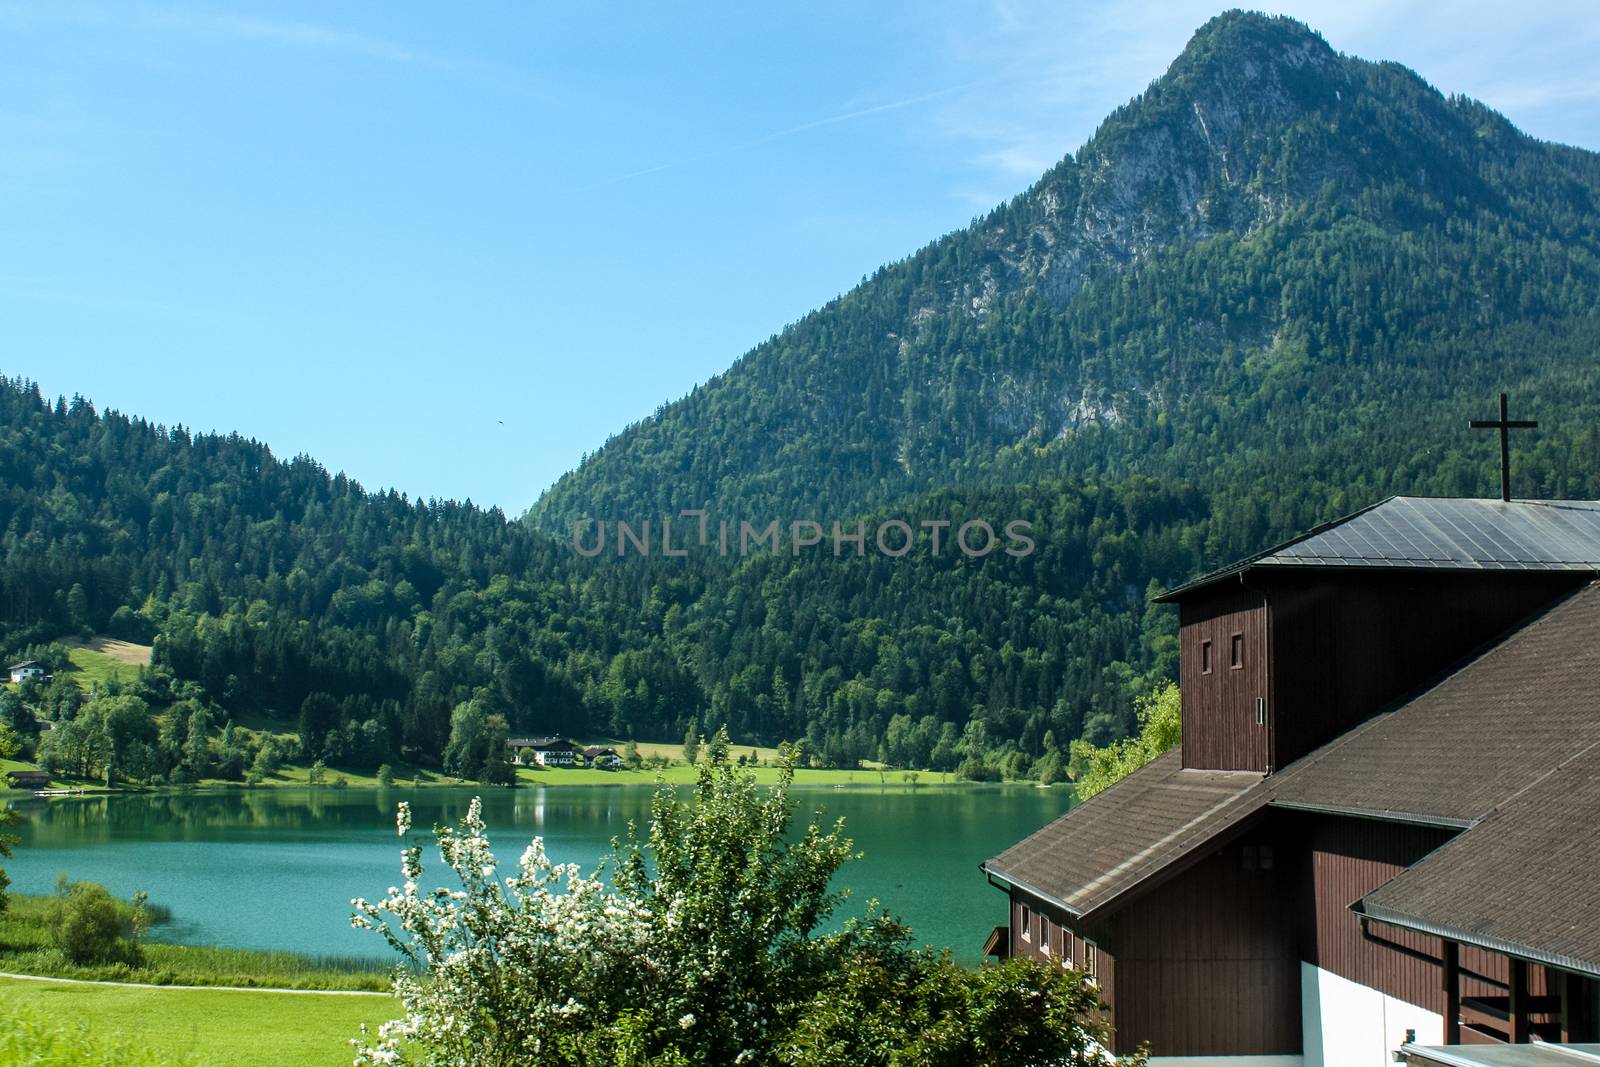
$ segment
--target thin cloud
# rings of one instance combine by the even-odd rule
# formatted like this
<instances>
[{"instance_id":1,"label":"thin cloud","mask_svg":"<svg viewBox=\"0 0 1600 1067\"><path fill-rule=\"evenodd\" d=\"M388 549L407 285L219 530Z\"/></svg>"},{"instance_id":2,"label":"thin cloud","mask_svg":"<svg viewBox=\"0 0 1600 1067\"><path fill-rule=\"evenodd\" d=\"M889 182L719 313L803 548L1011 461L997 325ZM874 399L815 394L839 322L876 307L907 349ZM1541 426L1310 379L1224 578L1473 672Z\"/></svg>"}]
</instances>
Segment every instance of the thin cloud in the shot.
<instances>
[{"instance_id":1,"label":"thin cloud","mask_svg":"<svg viewBox=\"0 0 1600 1067\"><path fill-rule=\"evenodd\" d=\"M172 8L162 9L138 9L135 16L144 25L195 34L221 36L307 49L335 51L393 63L447 66L446 62L432 55L387 39L306 22L277 20L223 12L198 12Z\"/></svg>"},{"instance_id":2,"label":"thin cloud","mask_svg":"<svg viewBox=\"0 0 1600 1067\"><path fill-rule=\"evenodd\" d=\"M1491 88L1484 91L1485 102L1503 110L1526 108L1530 109L1568 103L1589 103L1600 99L1600 84L1587 77L1576 77L1567 81L1541 84L1513 85Z\"/></svg>"},{"instance_id":3,"label":"thin cloud","mask_svg":"<svg viewBox=\"0 0 1600 1067\"><path fill-rule=\"evenodd\" d=\"M985 81L974 81L885 103L852 110L775 131L713 151L628 172L597 183L589 188L604 188L674 168L695 164L722 157L817 129L849 122L873 115L894 111L946 98L983 84Z\"/></svg>"},{"instance_id":4,"label":"thin cloud","mask_svg":"<svg viewBox=\"0 0 1600 1067\"><path fill-rule=\"evenodd\" d=\"M312 22L268 18L225 11L191 9L169 6L124 7L68 4L24 5L0 5L0 18L14 26L65 24L110 31L152 31L262 43L301 49L337 52L390 63L450 67L450 62L429 53L379 36L353 32Z\"/></svg>"}]
</instances>

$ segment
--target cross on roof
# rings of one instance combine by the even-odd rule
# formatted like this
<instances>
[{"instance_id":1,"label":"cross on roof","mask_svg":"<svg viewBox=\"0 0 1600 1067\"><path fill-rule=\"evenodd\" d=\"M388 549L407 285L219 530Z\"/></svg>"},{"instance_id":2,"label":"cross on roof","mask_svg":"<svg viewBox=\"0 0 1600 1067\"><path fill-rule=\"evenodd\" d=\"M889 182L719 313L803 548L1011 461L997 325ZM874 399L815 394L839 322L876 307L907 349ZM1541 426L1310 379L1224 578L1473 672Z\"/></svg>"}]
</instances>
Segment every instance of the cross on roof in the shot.
<instances>
[{"instance_id":1,"label":"cross on roof","mask_svg":"<svg viewBox=\"0 0 1600 1067\"><path fill-rule=\"evenodd\" d=\"M1538 427L1537 421L1523 420L1509 420L1507 394L1499 394L1500 416L1498 420L1469 420L1469 428L1482 429L1498 429L1500 437L1501 463L1501 499L1506 502L1511 501L1510 483L1509 436L1508 431L1512 429L1529 429Z\"/></svg>"}]
</instances>

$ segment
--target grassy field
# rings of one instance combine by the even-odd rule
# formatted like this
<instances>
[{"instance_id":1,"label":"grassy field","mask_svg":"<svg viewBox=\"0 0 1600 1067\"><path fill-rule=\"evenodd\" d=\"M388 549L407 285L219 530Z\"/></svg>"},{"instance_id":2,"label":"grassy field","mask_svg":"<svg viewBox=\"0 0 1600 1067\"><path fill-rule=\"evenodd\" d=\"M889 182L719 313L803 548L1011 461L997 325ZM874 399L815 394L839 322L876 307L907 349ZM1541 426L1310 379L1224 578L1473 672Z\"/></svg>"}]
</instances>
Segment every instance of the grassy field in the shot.
<instances>
[{"instance_id":1,"label":"grassy field","mask_svg":"<svg viewBox=\"0 0 1600 1067\"><path fill-rule=\"evenodd\" d=\"M0 971L57 977L159 984L232 986L384 991L390 987L384 962L335 958L310 958L294 954L207 946L172 945L149 940L142 946L143 960L139 965L117 964L72 965L49 943L48 926L49 897L9 894L7 910L0 912Z\"/></svg>"},{"instance_id":2,"label":"grassy field","mask_svg":"<svg viewBox=\"0 0 1600 1067\"><path fill-rule=\"evenodd\" d=\"M519 767L518 785L557 788L564 786L653 786L660 777L670 784L694 784L697 770L679 763L659 770L650 769L609 771L584 768L550 769ZM805 786L914 786L967 784L948 772L908 772L893 770L797 769L794 783ZM307 787L308 767L287 767L278 775L253 788L234 781L208 780L198 786L162 787L166 789L221 788L225 789ZM402 772L398 772L394 789L473 786L477 783L426 772ZM332 779L343 775L349 788L375 788L379 786L374 774L329 769L329 783L321 787L333 789ZM753 768L758 783L776 782L779 771L771 767ZM32 769L32 765L13 761L0 761L0 775L7 769ZM23 794L0 785L0 797Z\"/></svg>"},{"instance_id":3,"label":"grassy field","mask_svg":"<svg viewBox=\"0 0 1600 1067\"><path fill-rule=\"evenodd\" d=\"M21 761L10 759L0 759L0 775L11 770L27 770L36 769L34 765ZM3 784L0 784L0 791L4 790Z\"/></svg>"},{"instance_id":4,"label":"grassy field","mask_svg":"<svg viewBox=\"0 0 1600 1067\"><path fill-rule=\"evenodd\" d=\"M682 742L654 742L640 741L635 743L640 757L646 759L660 757L672 762L683 762ZM730 753L735 759L740 755L749 756L753 751L762 763L771 762L778 758L778 750L772 747L741 745L730 745ZM625 750L626 741L613 738L592 738L575 741L580 747L595 746L609 746L621 753Z\"/></svg>"},{"instance_id":5,"label":"grassy field","mask_svg":"<svg viewBox=\"0 0 1600 1067\"><path fill-rule=\"evenodd\" d=\"M381 997L120 987L89 984L63 984L0 979L0 1024L15 1012L86 1030L90 1041L132 1044L151 1058L130 1063L192 1064L203 1067L267 1064L289 1067L344 1067L354 1054L348 1043L363 1022L371 1026L399 1014L398 1001ZM41 1059L39 1064L76 1064L81 1059Z\"/></svg>"},{"instance_id":6,"label":"grassy field","mask_svg":"<svg viewBox=\"0 0 1600 1067\"><path fill-rule=\"evenodd\" d=\"M68 656L74 668L70 676L86 692L96 687L102 687L111 680L130 681L137 677L139 667L149 665L152 648L147 645L139 645L111 638L97 636L86 641L76 638L62 638L59 643L67 648Z\"/></svg>"},{"instance_id":7,"label":"grassy field","mask_svg":"<svg viewBox=\"0 0 1600 1067\"><path fill-rule=\"evenodd\" d=\"M178 1054L164 1057L153 1051L93 1032L87 1025L51 1018L37 1008L21 1003L0 1003L0 1062L10 1067L57 1067L68 1064L78 1067L191 1067L195 1062L191 1056Z\"/></svg>"},{"instance_id":8,"label":"grassy field","mask_svg":"<svg viewBox=\"0 0 1600 1067\"><path fill-rule=\"evenodd\" d=\"M633 770L621 769L612 771L583 768L518 768L518 779L521 784L555 787L567 785L653 785L659 777L673 784L692 784L697 778L696 768L679 763L658 770L646 769ZM956 783L955 775L947 772L914 772L914 779L907 779L906 772L889 770L799 769L794 776L796 785L944 785ZM779 772L777 768L765 766L753 768L757 781L765 783L776 782Z\"/></svg>"},{"instance_id":9,"label":"grassy field","mask_svg":"<svg viewBox=\"0 0 1600 1067\"><path fill-rule=\"evenodd\" d=\"M692 784L696 779L696 769L680 762L660 769L615 769L519 767L518 784L548 787L608 785L654 785L659 776L672 784ZM801 785L962 785L951 772L855 769L797 769L794 782ZM396 768L396 788L455 786L476 784L434 772L409 768ZM256 788L307 787L310 770L307 766L288 766ZM333 779L343 777L349 787L377 788L378 782L374 773L329 768L326 788L333 788ZM778 770L764 765L753 769L759 782L776 782ZM0 774L9 769L34 769L33 764L0 760ZM201 787L243 788L239 782L206 780ZM0 783L0 797L9 791Z\"/></svg>"}]
</instances>

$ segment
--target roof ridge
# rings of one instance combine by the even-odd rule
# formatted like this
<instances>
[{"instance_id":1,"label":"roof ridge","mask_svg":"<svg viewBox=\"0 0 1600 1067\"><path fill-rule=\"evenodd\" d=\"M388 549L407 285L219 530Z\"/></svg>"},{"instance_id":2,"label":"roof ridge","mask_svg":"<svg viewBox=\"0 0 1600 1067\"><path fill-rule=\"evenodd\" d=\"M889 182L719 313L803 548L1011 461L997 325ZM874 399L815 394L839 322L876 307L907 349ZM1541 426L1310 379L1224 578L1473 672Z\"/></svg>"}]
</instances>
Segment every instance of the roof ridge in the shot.
<instances>
[{"instance_id":1,"label":"roof ridge","mask_svg":"<svg viewBox=\"0 0 1600 1067\"><path fill-rule=\"evenodd\" d=\"M1194 578L1155 598L1155 602L1162 602L1181 592L1242 571L1259 561L1338 526L1399 498L1392 495L1348 514L1317 525L1289 539Z\"/></svg>"},{"instance_id":2,"label":"roof ridge","mask_svg":"<svg viewBox=\"0 0 1600 1067\"><path fill-rule=\"evenodd\" d=\"M1258 568L1325 568L1369 570L1584 572L1600 570L1600 500L1518 500L1506 502L1476 497L1393 496L1316 526L1292 538L1183 582L1154 598L1156 602L1172 602L1189 593Z\"/></svg>"}]
</instances>

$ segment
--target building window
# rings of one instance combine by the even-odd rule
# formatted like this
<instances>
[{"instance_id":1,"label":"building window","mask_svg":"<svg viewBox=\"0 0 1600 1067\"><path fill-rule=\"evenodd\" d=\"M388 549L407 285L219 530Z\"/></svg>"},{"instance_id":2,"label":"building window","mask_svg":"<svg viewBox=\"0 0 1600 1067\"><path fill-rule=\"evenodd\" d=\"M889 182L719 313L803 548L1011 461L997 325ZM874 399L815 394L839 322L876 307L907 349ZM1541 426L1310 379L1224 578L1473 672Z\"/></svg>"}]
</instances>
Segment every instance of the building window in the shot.
<instances>
[{"instance_id":1,"label":"building window","mask_svg":"<svg viewBox=\"0 0 1600 1067\"><path fill-rule=\"evenodd\" d=\"M1040 919L1040 938L1039 943L1041 952L1048 957L1051 953L1051 940L1050 938L1051 926L1050 920L1041 914Z\"/></svg>"},{"instance_id":2,"label":"building window","mask_svg":"<svg viewBox=\"0 0 1600 1067\"><path fill-rule=\"evenodd\" d=\"M1209 640L1203 640L1200 646L1200 656L1201 670L1203 674L1208 674L1212 672L1212 642Z\"/></svg>"},{"instance_id":3,"label":"building window","mask_svg":"<svg viewBox=\"0 0 1600 1067\"><path fill-rule=\"evenodd\" d=\"M1262 871L1273 870L1274 864L1273 847L1266 845L1245 845L1242 849L1242 867L1248 871Z\"/></svg>"},{"instance_id":4,"label":"building window","mask_svg":"<svg viewBox=\"0 0 1600 1067\"><path fill-rule=\"evenodd\" d=\"M1230 669L1239 669L1243 667L1244 649L1244 637L1242 633L1235 633L1231 636L1230 649Z\"/></svg>"},{"instance_id":5,"label":"building window","mask_svg":"<svg viewBox=\"0 0 1600 1067\"><path fill-rule=\"evenodd\" d=\"M1073 964L1074 934L1069 930L1062 928L1062 954L1061 964L1063 968L1070 968Z\"/></svg>"},{"instance_id":6,"label":"building window","mask_svg":"<svg viewBox=\"0 0 1600 1067\"><path fill-rule=\"evenodd\" d=\"M1023 941L1031 941L1031 911L1025 905L1020 908L1020 919L1019 923L1020 931L1020 936Z\"/></svg>"},{"instance_id":7,"label":"building window","mask_svg":"<svg viewBox=\"0 0 1600 1067\"><path fill-rule=\"evenodd\" d=\"M1097 980L1097 953L1095 943L1086 940L1084 947L1084 970L1091 980Z\"/></svg>"}]
</instances>

